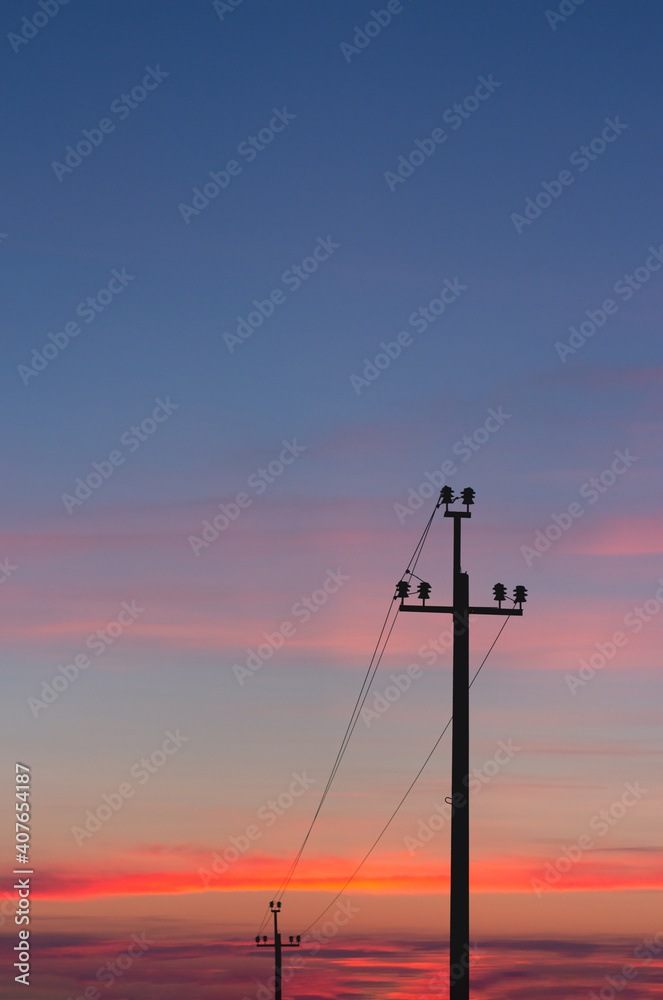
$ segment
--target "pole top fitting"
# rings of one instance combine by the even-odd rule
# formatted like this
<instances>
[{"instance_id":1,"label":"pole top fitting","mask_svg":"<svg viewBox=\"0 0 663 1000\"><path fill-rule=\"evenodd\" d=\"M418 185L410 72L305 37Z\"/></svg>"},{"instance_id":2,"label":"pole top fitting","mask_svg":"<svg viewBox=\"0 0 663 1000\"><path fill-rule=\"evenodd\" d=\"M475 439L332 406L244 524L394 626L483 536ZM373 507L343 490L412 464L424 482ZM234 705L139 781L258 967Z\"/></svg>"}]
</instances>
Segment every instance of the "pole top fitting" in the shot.
<instances>
[{"instance_id":1,"label":"pole top fitting","mask_svg":"<svg viewBox=\"0 0 663 1000\"><path fill-rule=\"evenodd\" d=\"M449 516L471 516L469 508L474 504L476 494L474 490L468 487L463 489L459 497L454 496L452 488L448 486L444 486L441 490L437 506L438 508L441 504L445 504L445 513ZM459 512L449 512L449 505L455 503L459 498L465 506L467 511L463 514Z\"/></svg>"}]
</instances>

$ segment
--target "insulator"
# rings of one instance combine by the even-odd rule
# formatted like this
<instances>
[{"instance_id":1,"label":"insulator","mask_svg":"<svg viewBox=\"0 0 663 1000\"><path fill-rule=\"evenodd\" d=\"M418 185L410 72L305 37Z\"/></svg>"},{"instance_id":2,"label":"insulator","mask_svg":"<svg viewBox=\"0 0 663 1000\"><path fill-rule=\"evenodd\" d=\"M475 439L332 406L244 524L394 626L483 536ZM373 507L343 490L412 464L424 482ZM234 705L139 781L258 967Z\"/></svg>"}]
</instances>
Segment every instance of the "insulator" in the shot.
<instances>
[{"instance_id":1,"label":"insulator","mask_svg":"<svg viewBox=\"0 0 663 1000\"><path fill-rule=\"evenodd\" d=\"M397 583L396 588L396 594L394 599L398 599L402 600L408 597L410 593L410 583L406 581L402 580Z\"/></svg>"},{"instance_id":2,"label":"insulator","mask_svg":"<svg viewBox=\"0 0 663 1000\"><path fill-rule=\"evenodd\" d=\"M441 490L440 501L446 504L453 503L455 498L453 494L453 489L449 486L444 486Z\"/></svg>"},{"instance_id":3,"label":"insulator","mask_svg":"<svg viewBox=\"0 0 663 1000\"><path fill-rule=\"evenodd\" d=\"M423 601L427 601L430 597L431 590L431 586L428 582L421 581L418 586L417 592L419 598Z\"/></svg>"},{"instance_id":4,"label":"insulator","mask_svg":"<svg viewBox=\"0 0 663 1000\"><path fill-rule=\"evenodd\" d=\"M520 585L515 587L514 592L514 602L521 604L527 601L527 591L525 587Z\"/></svg>"},{"instance_id":5,"label":"insulator","mask_svg":"<svg viewBox=\"0 0 663 1000\"><path fill-rule=\"evenodd\" d=\"M505 585L498 583L493 587L494 598L496 601L501 602L507 599L507 591Z\"/></svg>"},{"instance_id":6,"label":"insulator","mask_svg":"<svg viewBox=\"0 0 663 1000\"><path fill-rule=\"evenodd\" d=\"M474 504L475 491L471 488L464 488L461 493L462 502L467 506Z\"/></svg>"}]
</instances>

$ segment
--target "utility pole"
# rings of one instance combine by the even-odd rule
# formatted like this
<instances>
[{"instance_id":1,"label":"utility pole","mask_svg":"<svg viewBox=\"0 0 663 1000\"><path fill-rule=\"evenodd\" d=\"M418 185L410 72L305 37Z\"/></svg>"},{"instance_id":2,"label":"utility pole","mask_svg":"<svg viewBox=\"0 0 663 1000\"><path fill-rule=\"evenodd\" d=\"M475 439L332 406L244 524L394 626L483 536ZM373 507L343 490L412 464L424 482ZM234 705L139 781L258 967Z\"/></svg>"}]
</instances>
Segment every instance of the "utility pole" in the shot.
<instances>
[{"instance_id":1,"label":"utility pole","mask_svg":"<svg viewBox=\"0 0 663 1000\"><path fill-rule=\"evenodd\" d=\"M289 947L299 947L301 938L298 934L295 940L292 935L289 938L289 943L283 943L278 928L278 917L281 907L281 902L272 901L269 905L274 916L274 942L269 944L265 935L261 941L260 936L256 936L255 940L258 947L274 948L275 952L275 1000L282 1000L282 948Z\"/></svg>"},{"instance_id":2,"label":"utility pole","mask_svg":"<svg viewBox=\"0 0 663 1000\"><path fill-rule=\"evenodd\" d=\"M522 616L522 604L526 601L527 591L522 585L514 588L514 608L502 608L502 601L507 599L505 585L497 583L493 589L498 607L477 607L469 605L469 575L461 571L461 519L471 517L470 506L474 504L475 491L467 487L457 499L447 485L441 491L437 506L445 503L445 517L454 518L453 577L453 606L436 606L427 604L431 589L430 584L420 581L418 588L421 605L410 605L403 603L409 595L410 582L399 581L395 599L400 599L399 612L449 613L453 615L453 666L452 781L451 808L450 925L450 947L449 960L450 1000L469 1000L469 803L468 799L469 771L469 623L471 614ZM466 510L449 510L449 505L461 498Z\"/></svg>"}]
</instances>

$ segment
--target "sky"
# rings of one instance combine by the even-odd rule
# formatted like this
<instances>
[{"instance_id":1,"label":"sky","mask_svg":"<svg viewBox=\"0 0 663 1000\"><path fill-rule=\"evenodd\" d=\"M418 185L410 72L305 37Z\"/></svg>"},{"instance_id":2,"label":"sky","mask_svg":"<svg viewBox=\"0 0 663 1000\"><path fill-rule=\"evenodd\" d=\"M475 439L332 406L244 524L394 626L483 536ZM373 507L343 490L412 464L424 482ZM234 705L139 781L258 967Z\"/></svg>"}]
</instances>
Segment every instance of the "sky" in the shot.
<instances>
[{"instance_id":1,"label":"sky","mask_svg":"<svg viewBox=\"0 0 663 1000\"><path fill-rule=\"evenodd\" d=\"M368 3L249 0L96 0L5 0L2 6L4 121L0 263L3 308L1 541L3 798L12 816L16 763L30 769L30 984L14 981L17 901L13 820L2 826L2 1000L79 1000L271 1000L272 952L252 943L315 815L387 612L397 619L345 754L283 900L281 931L306 939L288 958L287 1000L414 1000L447 995L450 735L449 731L364 866L335 900L392 815L450 718L452 685L448 616L395 615L392 596L445 485L477 491L462 543L472 605L490 605L495 582L528 588L523 617L508 622L471 690L472 995L480 1000L659 998L663 991L661 760L663 537L660 520L663 263L663 219L656 207L661 161L660 7L652 2L392 0ZM451 600L451 528L438 510L416 568L440 605ZM471 627L471 672L481 666L502 622L477 616Z\"/></svg>"}]
</instances>

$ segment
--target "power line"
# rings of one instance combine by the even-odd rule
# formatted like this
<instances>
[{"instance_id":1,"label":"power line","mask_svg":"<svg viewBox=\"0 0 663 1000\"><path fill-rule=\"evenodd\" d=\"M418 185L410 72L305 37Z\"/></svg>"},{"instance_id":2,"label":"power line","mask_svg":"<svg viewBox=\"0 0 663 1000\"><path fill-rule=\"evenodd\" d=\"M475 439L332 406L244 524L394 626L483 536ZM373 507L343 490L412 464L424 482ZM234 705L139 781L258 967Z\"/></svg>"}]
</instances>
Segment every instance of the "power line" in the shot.
<instances>
[{"instance_id":1,"label":"power line","mask_svg":"<svg viewBox=\"0 0 663 1000\"><path fill-rule=\"evenodd\" d=\"M360 716L361 710L370 691L371 685L385 651L398 615L398 609L394 607L392 598L385 618L347 727L324 790L307 832L281 886L274 895L274 900L281 899L292 878L335 777ZM441 504L439 500L425 526L402 578L408 575L413 576L437 510ZM394 616L381 649L380 646L392 612ZM259 935L269 918L270 910L268 909L258 931Z\"/></svg>"},{"instance_id":2,"label":"power line","mask_svg":"<svg viewBox=\"0 0 663 1000\"><path fill-rule=\"evenodd\" d=\"M302 933L302 937L317 923L334 904L355 877L384 835L418 780L452 722L453 716L451 716L417 774L376 839L362 860L337 894L322 912ZM507 624L510 618L506 616L505 620L469 684L468 689L472 686Z\"/></svg>"},{"instance_id":3,"label":"power line","mask_svg":"<svg viewBox=\"0 0 663 1000\"><path fill-rule=\"evenodd\" d=\"M282 886L275 895L277 899L281 897L290 881L312 831L313 827L331 787L359 718L361 710L370 691L371 684L379 666L398 616L395 613L379 655L373 666L370 679L364 691L364 685L353 710L353 715L347 729L340 749L308 831ZM388 619L388 615L382 630L380 637L381 638Z\"/></svg>"},{"instance_id":4,"label":"power line","mask_svg":"<svg viewBox=\"0 0 663 1000\"><path fill-rule=\"evenodd\" d=\"M371 685L397 618L397 613L395 613L385 641L377 661L375 660L388 620L392 613L392 605L390 605L365 677L333 766L320 800L303 841L279 889L274 895L275 900L281 899L295 871L329 791L357 722L361 709L370 690ZM258 933L260 933L269 917L269 909L261 924Z\"/></svg>"}]
</instances>

